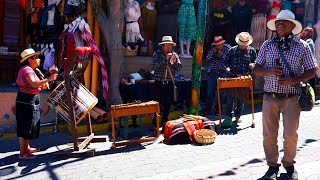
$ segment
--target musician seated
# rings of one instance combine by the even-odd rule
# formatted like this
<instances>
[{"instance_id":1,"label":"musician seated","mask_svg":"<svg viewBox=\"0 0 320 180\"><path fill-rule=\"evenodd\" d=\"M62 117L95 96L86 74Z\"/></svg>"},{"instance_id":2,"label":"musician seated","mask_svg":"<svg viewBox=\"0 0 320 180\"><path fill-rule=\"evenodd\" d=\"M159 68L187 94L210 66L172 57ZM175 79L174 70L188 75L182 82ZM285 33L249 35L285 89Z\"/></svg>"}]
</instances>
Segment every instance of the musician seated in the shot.
<instances>
[{"instance_id":1,"label":"musician seated","mask_svg":"<svg viewBox=\"0 0 320 180\"><path fill-rule=\"evenodd\" d=\"M236 36L235 40L238 45L231 47L226 56L225 61L227 69L231 77L237 77L247 75L249 75L251 71L250 67L255 60L257 55L256 51L253 47L249 46L253 41L252 36L247 32L241 32ZM242 88L237 91L233 91L233 94L227 98L227 110L226 110L228 118L236 117L235 122L240 123L240 117L244 109L244 102L243 95L243 91L247 90ZM232 117L232 109L234 113Z\"/></svg>"}]
</instances>

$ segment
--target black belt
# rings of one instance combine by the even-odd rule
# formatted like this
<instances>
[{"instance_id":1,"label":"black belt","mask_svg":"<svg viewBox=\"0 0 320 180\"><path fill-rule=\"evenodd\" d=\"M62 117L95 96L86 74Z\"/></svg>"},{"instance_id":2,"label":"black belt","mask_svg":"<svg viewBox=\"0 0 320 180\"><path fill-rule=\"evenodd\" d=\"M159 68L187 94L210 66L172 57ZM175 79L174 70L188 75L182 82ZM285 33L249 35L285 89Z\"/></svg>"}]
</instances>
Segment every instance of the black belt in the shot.
<instances>
[{"instance_id":1,"label":"black belt","mask_svg":"<svg viewBox=\"0 0 320 180\"><path fill-rule=\"evenodd\" d=\"M293 94L279 93L268 92L264 92L264 94L269 95L273 98L288 98L296 95L298 94Z\"/></svg>"}]
</instances>

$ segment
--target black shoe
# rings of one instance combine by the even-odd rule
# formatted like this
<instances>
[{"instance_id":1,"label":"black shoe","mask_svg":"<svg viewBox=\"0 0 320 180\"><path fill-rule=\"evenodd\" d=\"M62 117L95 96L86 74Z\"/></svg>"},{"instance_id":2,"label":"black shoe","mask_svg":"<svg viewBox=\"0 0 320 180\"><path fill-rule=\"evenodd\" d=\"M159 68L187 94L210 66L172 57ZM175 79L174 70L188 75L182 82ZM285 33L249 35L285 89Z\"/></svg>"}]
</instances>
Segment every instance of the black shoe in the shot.
<instances>
[{"instance_id":1,"label":"black shoe","mask_svg":"<svg viewBox=\"0 0 320 180\"><path fill-rule=\"evenodd\" d=\"M275 167L269 166L269 169L268 170L263 177L263 179L272 180L276 180L279 170L279 167Z\"/></svg>"},{"instance_id":2,"label":"black shoe","mask_svg":"<svg viewBox=\"0 0 320 180\"><path fill-rule=\"evenodd\" d=\"M285 167L285 168L287 172L287 176L288 174L289 179L296 180L298 180L298 173L294 167L295 166L287 166L289 167Z\"/></svg>"}]
</instances>

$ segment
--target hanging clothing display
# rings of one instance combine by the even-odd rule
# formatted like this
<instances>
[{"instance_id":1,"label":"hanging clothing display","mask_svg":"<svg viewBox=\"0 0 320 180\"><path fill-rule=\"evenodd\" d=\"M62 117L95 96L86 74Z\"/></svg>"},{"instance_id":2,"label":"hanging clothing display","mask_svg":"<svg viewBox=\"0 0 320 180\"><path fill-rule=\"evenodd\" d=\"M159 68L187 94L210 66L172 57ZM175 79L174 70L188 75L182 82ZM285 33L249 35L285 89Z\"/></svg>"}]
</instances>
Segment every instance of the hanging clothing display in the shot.
<instances>
[{"instance_id":1,"label":"hanging clothing display","mask_svg":"<svg viewBox=\"0 0 320 180\"><path fill-rule=\"evenodd\" d=\"M156 32L156 42L161 42L163 36L170 35L171 35L174 42L178 42L177 35L178 31L177 14L178 10L180 6L180 0L160 0L162 1L158 1L158 10Z\"/></svg>"},{"instance_id":2,"label":"hanging clothing display","mask_svg":"<svg viewBox=\"0 0 320 180\"><path fill-rule=\"evenodd\" d=\"M275 19L278 14L279 14L282 4L280 0L269 0L270 6L271 8L270 13L267 18L267 22L273 19ZM274 33L268 29L267 28L267 33L266 38L267 40L271 39Z\"/></svg>"},{"instance_id":3,"label":"hanging clothing display","mask_svg":"<svg viewBox=\"0 0 320 180\"><path fill-rule=\"evenodd\" d=\"M182 3L178 11L178 20L179 36L179 40L182 41L186 42L190 42L193 40L195 40L196 32L196 23L195 10L193 4L193 0L182 0Z\"/></svg>"},{"instance_id":4,"label":"hanging clothing display","mask_svg":"<svg viewBox=\"0 0 320 180\"><path fill-rule=\"evenodd\" d=\"M315 49L316 49L315 53L315 57L317 61L318 66L320 66L320 21L317 21L319 22L312 27L315 29L317 35L317 39L315 41ZM317 71L317 77L320 78L320 71Z\"/></svg>"},{"instance_id":5,"label":"hanging clothing display","mask_svg":"<svg viewBox=\"0 0 320 180\"><path fill-rule=\"evenodd\" d=\"M43 65L43 69L48 71L50 67L52 67L54 65L55 57L55 49L53 48L52 47L46 55L45 53L45 59Z\"/></svg>"},{"instance_id":6,"label":"hanging clothing display","mask_svg":"<svg viewBox=\"0 0 320 180\"><path fill-rule=\"evenodd\" d=\"M104 61L98 48L97 47L92 35L85 27L84 30L82 32L81 37L86 41L87 45L88 46L92 47L95 51L94 54L97 58L97 59L100 64L101 68L102 82L103 92L103 96L105 100L108 98L109 94L109 89L108 78L107 69Z\"/></svg>"},{"instance_id":7,"label":"hanging clothing display","mask_svg":"<svg viewBox=\"0 0 320 180\"><path fill-rule=\"evenodd\" d=\"M266 40L266 38L267 24L266 26L267 21L266 14L260 13L259 14L255 14L252 19L251 26L250 34L251 34L254 40L252 44L250 45L256 49L260 49L260 48L265 40Z\"/></svg>"},{"instance_id":8,"label":"hanging clothing display","mask_svg":"<svg viewBox=\"0 0 320 180\"><path fill-rule=\"evenodd\" d=\"M234 37L241 32L249 32L251 24L251 22L253 14L252 9L248 4L244 4L243 6L238 3L237 5L232 8L232 12L234 28Z\"/></svg>"},{"instance_id":9,"label":"hanging clothing display","mask_svg":"<svg viewBox=\"0 0 320 180\"><path fill-rule=\"evenodd\" d=\"M315 13L315 8L314 8L316 4L315 3L316 0L305 0L305 9L304 22L304 26L307 26L309 24L315 24L315 23L314 19L316 14Z\"/></svg>"},{"instance_id":10,"label":"hanging clothing display","mask_svg":"<svg viewBox=\"0 0 320 180\"><path fill-rule=\"evenodd\" d=\"M255 13L258 14L260 13L267 14L268 8L268 0L253 0L252 3L253 6L255 10Z\"/></svg>"},{"instance_id":11,"label":"hanging clothing display","mask_svg":"<svg viewBox=\"0 0 320 180\"><path fill-rule=\"evenodd\" d=\"M290 0L281 0L282 6L281 5L281 10L291 10L291 4Z\"/></svg>"},{"instance_id":12,"label":"hanging clothing display","mask_svg":"<svg viewBox=\"0 0 320 180\"><path fill-rule=\"evenodd\" d=\"M143 41L144 40L140 33L140 29L139 27L138 20L141 15L140 7L138 2L133 0L131 0L131 1L125 11L126 29L126 39L127 43L135 43L140 40L141 41Z\"/></svg>"},{"instance_id":13,"label":"hanging clothing display","mask_svg":"<svg viewBox=\"0 0 320 180\"><path fill-rule=\"evenodd\" d=\"M295 15L295 19L301 23L302 24L304 23L303 18L304 20L304 16L305 8L304 3L300 2L297 3L293 2L291 6L291 10Z\"/></svg>"},{"instance_id":14,"label":"hanging clothing display","mask_svg":"<svg viewBox=\"0 0 320 180\"><path fill-rule=\"evenodd\" d=\"M157 10L153 7L148 7L152 5L147 6L148 4L148 2L146 2L142 4L141 9L141 18L140 18L142 22L141 31L142 36L147 40L152 40L150 41L154 42L155 38L156 22L157 16Z\"/></svg>"},{"instance_id":15,"label":"hanging clothing display","mask_svg":"<svg viewBox=\"0 0 320 180\"><path fill-rule=\"evenodd\" d=\"M222 8L214 8L212 13L210 13L208 18L209 24L209 25L208 29L209 33L205 35L209 37L209 39L210 39L208 44L211 44L212 40L215 36L222 36L229 44L233 44L234 40L232 29L232 15L227 9L220 7Z\"/></svg>"}]
</instances>

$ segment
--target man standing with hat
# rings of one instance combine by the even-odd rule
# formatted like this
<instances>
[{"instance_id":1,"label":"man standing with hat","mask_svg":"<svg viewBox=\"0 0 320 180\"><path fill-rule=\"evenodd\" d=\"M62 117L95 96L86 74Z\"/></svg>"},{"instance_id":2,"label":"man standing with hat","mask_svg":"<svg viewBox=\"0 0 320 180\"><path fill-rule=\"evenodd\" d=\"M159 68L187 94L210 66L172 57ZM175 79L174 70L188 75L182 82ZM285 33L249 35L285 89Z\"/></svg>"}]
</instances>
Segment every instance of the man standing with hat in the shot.
<instances>
[{"instance_id":1,"label":"man standing with hat","mask_svg":"<svg viewBox=\"0 0 320 180\"><path fill-rule=\"evenodd\" d=\"M253 47L249 46L253 41L253 39L251 35L247 32L241 32L236 36L235 40L238 45L231 47L226 56L225 61L227 69L227 70L230 74L230 77L237 77L247 75L251 72L249 65L252 62L256 59L256 51ZM229 97L227 100L227 110L226 110L228 118L232 119L232 111L234 106L234 117L236 117L236 123L240 122L240 117L242 114L243 109L244 111L244 100L242 97L241 99L239 95L232 94L233 97Z\"/></svg>"},{"instance_id":2,"label":"man standing with hat","mask_svg":"<svg viewBox=\"0 0 320 180\"><path fill-rule=\"evenodd\" d=\"M265 179L276 179L279 169L281 165L278 161L279 156L278 145L278 133L280 116L282 113L283 121L283 140L284 155L281 161L290 179L298 179L298 173L294 167L297 148L299 120L300 116L299 93L294 85L303 81L306 81L314 76L318 67L310 49L305 41L298 39L295 35L300 33L302 29L302 25L296 20L294 14L288 10L282 10L275 19L271 20L267 23L267 27L272 31L276 31L276 35L273 39L265 41L260 50L253 71L257 75L264 76L265 81L262 112L263 132L263 143L267 164L270 167L264 176ZM289 70L285 64L285 60L287 62L295 76L290 76Z\"/></svg>"},{"instance_id":3,"label":"man standing with hat","mask_svg":"<svg viewBox=\"0 0 320 180\"><path fill-rule=\"evenodd\" d=\"M176 71L180 71L182 69L182 65L180 61L179 57L177 53L173 52L173 48L177 45L173 41L171 36L162 36L162 42L159 43L160 49L155 52L153 56L153 68L155 72L154 75L155 82L156 100L159 101L161 111L163 112L162 123L163 125L168 119L170 107L173 102L173 92L174 88L172 80L174 77Z\"/></svg>"},{"instance_id":4,"label":"man standing with hat","mask_svg":"<svg viewBox=\"0 0 320 180\"><path fill-rule=\"evenodd\" d=\"M206 57L206 61L208 66L208 77L207 86L206 101L205 114L207 115L211 114L211 109L214 99L216 89L217 85L217 79L220 77L225 77L226 68L224 64L224 59L228 51L231 47L230 45L225 43L225 40L221 37L223 36L215 36L214 39L213 44L212 42L213 47L208 53ZM215 108L216 115L218 112L218 108ZM216 101L216 106L214 107L218 107Z\"/></svg>"}]
</instances>

